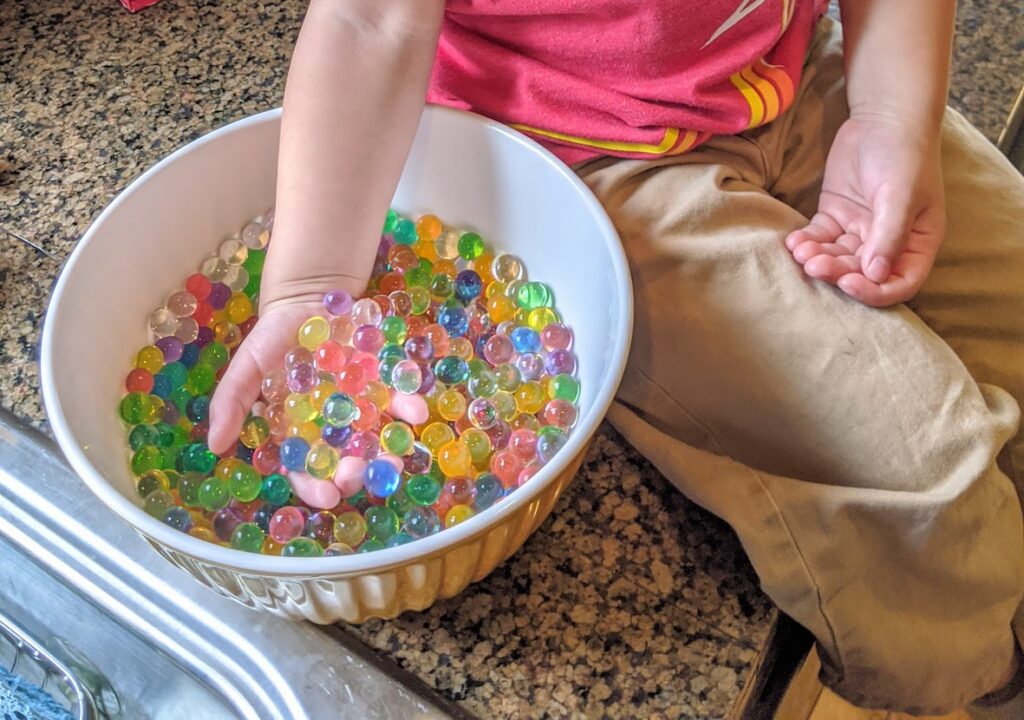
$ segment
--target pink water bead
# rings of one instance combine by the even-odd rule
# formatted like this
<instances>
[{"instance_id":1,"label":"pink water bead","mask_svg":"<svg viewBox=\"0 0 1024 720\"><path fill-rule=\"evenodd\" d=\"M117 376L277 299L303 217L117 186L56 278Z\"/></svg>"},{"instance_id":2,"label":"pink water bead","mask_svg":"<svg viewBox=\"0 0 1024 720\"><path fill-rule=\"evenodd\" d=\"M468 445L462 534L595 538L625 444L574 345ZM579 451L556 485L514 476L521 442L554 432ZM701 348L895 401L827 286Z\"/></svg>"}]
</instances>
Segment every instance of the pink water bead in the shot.
<instances>
[{"instance_id":1,"label":"pink water bead","mask_svg":"<svg viewBox=\"0 0 1024 720\"><path fill-rule=\"evenodd\" d=\"M293 506L285 506L276 511L269 521L268 530L269 535L276 543L285 544L301 534L305 526L306 519L300 510Z\"/></svg>"},{"instance_id":2,"label":"pink water bead","mask_svg":"<svg viewBox=\"0 0 1024 720\"><path fill-rule=\"evenodd\" d=\"M568 327L561 323L550 323L542 329L540 335L543 346L548 350L565 350L569 348L572 342L572 332Z\"/></svg>"}]
</instances>

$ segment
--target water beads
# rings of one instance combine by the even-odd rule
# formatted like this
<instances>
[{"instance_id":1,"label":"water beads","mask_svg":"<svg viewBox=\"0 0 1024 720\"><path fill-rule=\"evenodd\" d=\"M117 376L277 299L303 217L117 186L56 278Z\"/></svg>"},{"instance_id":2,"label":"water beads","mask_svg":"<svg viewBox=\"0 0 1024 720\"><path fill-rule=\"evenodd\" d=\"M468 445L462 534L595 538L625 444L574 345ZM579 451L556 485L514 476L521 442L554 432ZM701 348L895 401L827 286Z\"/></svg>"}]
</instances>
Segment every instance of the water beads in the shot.
<instances>
[{"instance_id":1,"label":"water beads","mask_svg":"<svg viewBox=\"0 0 1024 720\"><path fill-rule=\"evenodd\" d=\"M226 241L147 320L154 340L136 353L117 412L128 427L130 463L146 513L185 533L238 550L295 557L338 556L396 546L441 532L496 504L528 480L563 447L578 416L579 385L570 329L561 321L550 287L528 277L522 260L508 253L490 254L481 235L449 228L434 214L409 219L392 210L387 213L376 265L363 298L338 290L325 294L322 313L309 318L297 329L295 345L262 380L259 397L242 426L236 446L220 457L206 446L211 396L239 345L257 321L258 292L272 227L272 213L255 219Z\"/></svg>"}]
</instances>

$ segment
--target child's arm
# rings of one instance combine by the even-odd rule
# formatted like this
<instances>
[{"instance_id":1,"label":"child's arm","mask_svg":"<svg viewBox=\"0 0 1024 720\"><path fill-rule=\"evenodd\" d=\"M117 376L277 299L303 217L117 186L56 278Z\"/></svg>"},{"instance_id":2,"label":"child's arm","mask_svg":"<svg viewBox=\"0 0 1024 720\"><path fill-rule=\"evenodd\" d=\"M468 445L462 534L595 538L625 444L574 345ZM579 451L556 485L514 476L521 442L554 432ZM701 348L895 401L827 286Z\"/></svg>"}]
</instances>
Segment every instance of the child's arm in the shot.
<instances>
[{"instance_id":1,"label":"child's arm","mask_svg":"<svg viewBox=\"0 0 1024 720\"><path fill-rule=\"evenodd\" d=\"M944 201L939 153L939 134L946 101L955 0L840 0L844 29L844 51L850 119L840 128L829 154L818 212L807 227L791 234L785 243L809 275L838 285L847 294L869 305L882 306L906 301L915 295L927 277L944 234Z\"/></svg>"},{"instance_id":2,"label":"child's arm","mask_svg":"<svg viewBox=\"0 0 1024 720\"><path fill-rule=\"evenodd\" d=\"M260 320L238 350L216 392L211 407L209 445L214 452L224 452L237 437L246 414L258 396L263 375L278 363L294 342L297 326L320 308L325 291L343 288L354 294L362 292L371 272L383 221L421 115L444 8L444 0L312 0L296 45L286 87L281 132L274 231L261 286Z\"/></svg>"}]
</instances>

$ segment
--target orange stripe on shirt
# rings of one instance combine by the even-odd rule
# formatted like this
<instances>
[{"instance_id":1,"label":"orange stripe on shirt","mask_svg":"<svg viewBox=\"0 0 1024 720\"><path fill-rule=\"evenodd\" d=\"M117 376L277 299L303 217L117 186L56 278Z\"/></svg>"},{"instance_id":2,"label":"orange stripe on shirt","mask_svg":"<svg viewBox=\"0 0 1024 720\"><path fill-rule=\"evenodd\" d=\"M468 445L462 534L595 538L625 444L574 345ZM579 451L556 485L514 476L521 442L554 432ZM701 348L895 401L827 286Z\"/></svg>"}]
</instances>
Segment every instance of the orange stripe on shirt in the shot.
<instances>
[{"instance_id":1,"label":"orange stripe on shirt","mask_svg":"<svg viewBox=\"0 0 1024 720\"><path fill-rule=\"evenodd\" d=\"M780 97L781 111L783 111L792 105L795 95L794 85L791 76L781 67L768 64L762 59L755 65L755 69L759 75L766 77L772 81L778 90Z\"/></svg>"},{"instance_id":2,"label":"orange stripe on shirt","mask_svg":"<svg viewBox=\"0 0 1024 720\"><path fill-rule=\"evenodd\" d=\"M657 156L665 154L675 146L680 135L680 128L666 128L662 140L656 144L595 139L572 135L550 130L541 129L518 123L514 123L510 126L520 131L569 144L609 151L625 153L648 154Z\"/></svg>"}]
</instances>

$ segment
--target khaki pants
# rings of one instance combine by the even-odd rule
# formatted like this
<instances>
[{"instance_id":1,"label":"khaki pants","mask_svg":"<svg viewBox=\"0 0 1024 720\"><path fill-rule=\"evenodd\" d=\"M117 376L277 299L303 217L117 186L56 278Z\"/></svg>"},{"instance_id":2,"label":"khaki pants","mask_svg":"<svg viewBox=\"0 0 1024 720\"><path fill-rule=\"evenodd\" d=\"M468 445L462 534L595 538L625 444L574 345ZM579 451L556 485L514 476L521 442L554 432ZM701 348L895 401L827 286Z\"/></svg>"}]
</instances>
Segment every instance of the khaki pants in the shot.
<instances>
[{"instance_id":1,"label":"khaki pants","mask_svg":"<svg viewBox=\"0 0 1024 720\"><path fill-rule=\"evenodd\" d=\"M1024 181L995 149L957 114L949 111L943 131L943 158L948 208L948 235L926 287L909 305L880 310L862 306L827 284L808 280L782 244L814 212L827 150L846 113L838 27L825 20L814 43L797 103L776 123L744 135L719 138L686 155L653 161L598 159L577 168L614 220L629 257L636 293L636 329L627 373L609 418L681 491L734 526L767 592L779 607L811 630L818 640L825 683L857 705L922 713L948 712L995 688L1013 653L1011 622L1024 594L1024 538L1018 489L1024 481L1024 434L1018 432L1019 403L1024 401Z\"/></svg>"}]
</instances>

